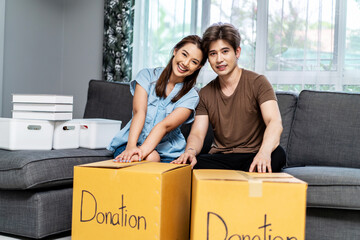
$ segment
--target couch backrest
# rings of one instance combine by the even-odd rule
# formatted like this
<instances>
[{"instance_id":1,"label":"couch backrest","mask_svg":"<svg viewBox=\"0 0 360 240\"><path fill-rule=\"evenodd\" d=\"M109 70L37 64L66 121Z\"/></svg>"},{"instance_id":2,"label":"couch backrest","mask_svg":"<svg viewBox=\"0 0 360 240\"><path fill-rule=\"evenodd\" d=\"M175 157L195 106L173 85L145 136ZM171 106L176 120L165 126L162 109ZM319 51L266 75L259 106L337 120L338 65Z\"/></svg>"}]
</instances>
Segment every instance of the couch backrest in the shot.
<instances>
[{"instance_id":1,"label":"couch backrest","mask_svg":"<svg viewBox=\"0 0 360 240\"><path fill-rule=\"evenodd\" d=\"M89 83L87 101L84 114L84 118L103 118L123 121L122 127L132 118L132 96L130 92L128 83L117 83L98 80L91 80ZM284 129L281 138L280 145L286 150L290 133L290 131L297 100L297 95L291 93L277 92L278 102L282 118ZM210 125L208 131L201 153L207 153L210 149L213 139L212 127ZM191 124L184 124L181 129L186 139L190 131Z\"/></svg>"},{"instance_id":2,"label":"couch backrest","mask_svg":"<svg viewBox=\"0 0 360 240\"><path fill-rule=\"evenodd\" d=\"M122 120L122 126L125 126L127 122L131 119L132 115L132 96L129 90L129 83L118 83L110 82L99 80L91 80L89 83L87 101L84 114L84 118L103 118L117 120Z\"/></svg>"},{"instance_id":3,"label":"couch backrest","mask_svg":"<svg viewBox=\"0 0 360 240\"><path fill-rule=\"evenodd\" d=\"M354 94L330 92L309 91L305 90L300 93L288 145L287 154L288 158L287 163L288 166L305 165L327 166L350 167L360 168L360 110L359 106L360 102L360 94Z\"/></svg>"},{"instance_id":4,"label":"couch backrest","mask_svg":"<svg viewBox=\"0 0 360 240\"><path fill-rule=\"evenodd\" d=\"M280 140L280 144L283 148L286 151L293 121L293 119L297 103L297 95L293 93L281 92L276 92L277 100L278 98L278 103L282 119L283 131Z\"/></svg>"}]
</instances>

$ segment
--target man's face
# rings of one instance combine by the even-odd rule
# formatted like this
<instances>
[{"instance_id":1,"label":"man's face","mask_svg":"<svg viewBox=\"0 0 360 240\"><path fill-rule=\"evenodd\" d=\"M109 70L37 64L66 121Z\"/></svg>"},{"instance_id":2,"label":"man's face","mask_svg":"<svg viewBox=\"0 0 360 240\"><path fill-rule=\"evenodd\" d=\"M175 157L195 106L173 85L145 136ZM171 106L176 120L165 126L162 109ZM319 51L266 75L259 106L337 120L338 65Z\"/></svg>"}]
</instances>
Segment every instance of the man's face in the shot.
<instances>
[{"instance_id":1,"label":"man's face","mask_svg":"<svg viewBox=\"0 0 360 240\"><path fill-rule=\"evenodd\" d=\"M210 45L209 49L208 58L210 64L213 70L220 76L225 76L231 73L237 66L237 60L240 55L241 49L239 46L236 51L236 53L233 48L227 41L221 40L216 40L218 41L213 41Z\"/></svg>"}]
</instances>

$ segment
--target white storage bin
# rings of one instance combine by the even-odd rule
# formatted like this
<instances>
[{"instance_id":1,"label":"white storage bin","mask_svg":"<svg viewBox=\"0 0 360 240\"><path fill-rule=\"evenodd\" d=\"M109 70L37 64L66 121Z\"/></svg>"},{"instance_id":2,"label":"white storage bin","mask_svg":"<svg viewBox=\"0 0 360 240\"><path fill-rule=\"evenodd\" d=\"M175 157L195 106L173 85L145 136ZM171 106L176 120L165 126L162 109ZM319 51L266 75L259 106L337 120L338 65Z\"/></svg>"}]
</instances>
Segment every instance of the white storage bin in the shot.
<instances>
[{"instance_id":1,"label":"white storage bin","mask_svg":"<svg viewBox=\"0 0 360 240\"><path fill-rule=\"evenodd\" d=\"M53 149L74 149L79 148L80 131L80 125L78 121L59 121L55 122L54 134L53 143Z\"/></svg>"},{"instance_id":2,"label":"white storage bin","mask_svg":"<svg viewBox=\"0 0 360 240\"><path fill-rule=\"evenodd\" d=\"M0 148L10 150L52 150L52 145L54 128L54 124L52 121L40 120L28 120L18 119L4 118L0 118Z\"/></svg>"},{"instance_id":3,"label":"white storage bin","mask_svg":"<svg viewBox=\"0 0 360 240\"><path fill-rule=\"evenodd\" d=\"M80 125L80 141L79 146L85 148L95 149L106 148L110 143L112 139L118 132L121 128L121 121L105 119L97 119L77 119L74 121L79 121Z\"/></svg>"}]
</instances>

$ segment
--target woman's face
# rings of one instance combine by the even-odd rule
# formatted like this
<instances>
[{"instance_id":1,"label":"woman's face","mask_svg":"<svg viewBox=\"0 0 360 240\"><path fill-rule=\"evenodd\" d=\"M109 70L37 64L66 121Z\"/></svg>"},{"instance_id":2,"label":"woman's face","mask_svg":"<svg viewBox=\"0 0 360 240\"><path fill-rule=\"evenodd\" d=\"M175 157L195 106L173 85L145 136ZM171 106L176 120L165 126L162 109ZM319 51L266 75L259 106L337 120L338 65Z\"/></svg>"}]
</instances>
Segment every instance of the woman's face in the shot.
<instances>
[{"instance_id":1,"label":"woman's face","mask_svg":"<svg viewBox=\"0 0 360 240\"><path fill-rule=\"evenodd\" d=\"M182 80L186 77L192 74L201 67L200 63L201 63L203 56L202 52L196 45L191 43L187 43L182 47L178 49L175 49L173 53L174 57L172 61L172 70L173 68L172 76L178 78L182 78Z\"/></svg>"}]
</instances>

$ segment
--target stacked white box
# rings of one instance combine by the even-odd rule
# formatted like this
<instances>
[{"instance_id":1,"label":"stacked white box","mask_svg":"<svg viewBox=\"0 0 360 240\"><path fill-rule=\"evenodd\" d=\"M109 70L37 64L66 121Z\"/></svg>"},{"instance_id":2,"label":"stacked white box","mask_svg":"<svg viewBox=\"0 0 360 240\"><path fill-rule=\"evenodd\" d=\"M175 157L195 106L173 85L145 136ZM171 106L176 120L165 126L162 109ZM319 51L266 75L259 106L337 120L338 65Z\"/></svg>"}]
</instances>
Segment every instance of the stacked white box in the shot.
<instances>
[{"instance_id":1,"label":"stacked white box","mask_svg":"<svg viewBox=\"0 0 360 240\"><path fill-rule=\"evenodd\" d=\"M43 120L28 120L5 118L0 118L0 148L10 150L52 150L52 145L54 126L54 122Z\"/></svg>"},{"instance_id":2,"label":"stacked white box","mask_svg":"<svg viewBox=\"0 0 360 240\"><path fill-rule=\"evenodd\" d=\"M79 148L80 132L80 123L77 121L71 120L69 121L56 121L55 123L54 132L53 145L53 149L70 149Z\"/></svg>"},{"instance_id":3,"label":"stacked white box","mask_svg":"<svg viewBox=\"0 0 360 240\"><path fill-rule=\"evenodd\" d=\"M60 95L40 94L13 94L13 112L12 114L13 118L22 119L27 119L50 120L72 120L73 102L73 96Z\"/></svg>"},{"instance_id":4,"label":"stacked white box","mask_svg":"<svg viewBox=\"0 0 360 240\"><path fill-rule=\"evenodd\" d=\"M97 119L79 119L75 120L80 122L80 141L79 146L84 148L95 149L106 148L110 143L112 139L118 132L121 128L122 121L103 119Z\"/></svg>"}]
</instances>

